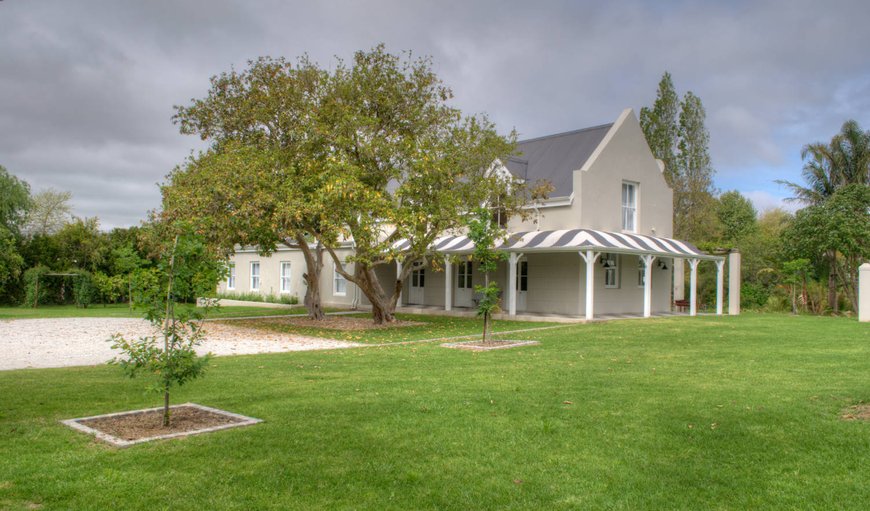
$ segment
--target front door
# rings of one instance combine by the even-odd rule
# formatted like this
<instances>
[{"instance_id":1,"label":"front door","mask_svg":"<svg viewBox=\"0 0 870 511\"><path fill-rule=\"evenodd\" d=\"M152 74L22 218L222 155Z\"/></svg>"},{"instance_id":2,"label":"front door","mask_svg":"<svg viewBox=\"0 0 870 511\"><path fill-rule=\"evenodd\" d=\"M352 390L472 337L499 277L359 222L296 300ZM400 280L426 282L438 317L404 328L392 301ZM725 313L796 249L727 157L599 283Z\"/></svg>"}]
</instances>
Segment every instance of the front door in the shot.
<instances>
[{"instance_id":1,"label":"front door","mask_svg":"<svg viewBox=\"0 0 870 511\"><path fill-rule=\"evenodd\" d=\"M455 290L454 305L458 307L472 307L472 302L473 287L472 280L472 261L462 261L458 263L456 287Z\"/></svg>"},{"instance_id":2,"label":"front door","mask_svg":"<svg viewBox=\"0 0 870 511\"><path fill-rule=\"evenodd\" d=\"M423 304L424 298L425 276L425 269L422 268L413 270L411 274L411 284L408 296L408 304Z\"/></svg>"},{"instance_id":3,"label":"front door","mask_svg":"<svg viewBox=\"0 0 870 511\"><path fill-rule=\"evenodd\" d=\"M517 282L516 281L517 296L516 307L517 311L526 311L526 299L528 284L528 261L521 261L518 263Z\"/></svg>"}]
</instances>

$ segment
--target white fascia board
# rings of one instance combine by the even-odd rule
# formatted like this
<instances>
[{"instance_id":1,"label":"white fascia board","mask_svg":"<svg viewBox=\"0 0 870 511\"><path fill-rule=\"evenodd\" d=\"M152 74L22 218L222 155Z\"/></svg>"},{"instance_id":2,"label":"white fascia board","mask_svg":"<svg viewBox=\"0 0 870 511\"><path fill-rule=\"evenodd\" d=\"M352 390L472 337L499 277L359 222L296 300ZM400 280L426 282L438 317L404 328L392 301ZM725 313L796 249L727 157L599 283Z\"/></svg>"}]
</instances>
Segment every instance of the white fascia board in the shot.
<instances>
[{"instance_id":1,"label":"white fascia board","mask_svg":"<svg viewBox=\"0 0 870 511\"><path fill-rule=\"evenodd\" d=\"M573 191L570 196L554 197L549 198L542 201L531 204L528 204L522 207L522 209L538 209L571 206L574 200L575 195Z\"/></svg>"}]
</instances>

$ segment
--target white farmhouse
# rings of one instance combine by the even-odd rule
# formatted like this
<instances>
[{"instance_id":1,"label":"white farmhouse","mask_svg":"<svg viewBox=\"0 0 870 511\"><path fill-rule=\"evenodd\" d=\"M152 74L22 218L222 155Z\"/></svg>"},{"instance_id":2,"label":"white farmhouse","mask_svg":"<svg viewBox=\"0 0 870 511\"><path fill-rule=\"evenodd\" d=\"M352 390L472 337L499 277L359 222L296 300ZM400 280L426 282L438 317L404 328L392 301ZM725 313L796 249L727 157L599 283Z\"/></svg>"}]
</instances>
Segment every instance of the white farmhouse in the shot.
<instances>
[{"instance_id":1,"label":"white farmhouse","mask_svg":"<svg viewBox=\"0 0 870 511\"><path fill-rule=\"evenodd\" d=\"M597 315L618 314L649 315L672 311L675 300L683 300L683 263L688 262L693 277L698 264L706 260L718 268L717 313L723 313L723 257L705 254L689 243L672 239L672 191L664 180L662 163L653 157L633 110L627 109L612 123L518 142L518 156L503 163L498 170L531 183L544 178L555 186L548 199L533 206L530 220L513 219L506 224L511 235L498 247L510 255L493 277L504 291L503 308L508 315L525 314L555 315L591 319ZM464 236L444 236L435 242L434 253L445 256L437 272L432 266L416 268L404 283L399 309L439 309L456 312L475 307L474 286L484 282L473 261L455 257L470 254L474 245ZM256 248L239 248L231 259L231 276L219 287L221 292L284 294L304 297L304 259L297 249L282 247L268 257L259 255ZM328 256L322 274L321 288L324 305L364 307L369 304L361 292L335 272ZM398 270L395 264L377 269L385 289L391 289ZM739 280L733 277L729 313L736 314L739 309ZM690 314L696 310L694 277L690 281ZM732 276L739 275L739 254L732 255ZM349 244L338 252L348 257L353 251Z\"/></svg>"}]
</instances>

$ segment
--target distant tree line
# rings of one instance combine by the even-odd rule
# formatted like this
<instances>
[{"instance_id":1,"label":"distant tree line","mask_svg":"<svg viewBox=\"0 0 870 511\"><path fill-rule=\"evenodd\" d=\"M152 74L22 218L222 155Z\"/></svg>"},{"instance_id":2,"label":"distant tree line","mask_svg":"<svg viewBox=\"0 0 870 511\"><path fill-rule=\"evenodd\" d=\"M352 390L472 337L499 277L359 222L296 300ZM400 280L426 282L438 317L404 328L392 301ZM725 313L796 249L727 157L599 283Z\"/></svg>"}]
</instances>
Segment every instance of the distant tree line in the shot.
<instances>
[{"instance_id":1,"label":"distant tree line","mask_svg":"<svg viewBox=\"0 0 870 511\"><path fill-rule=\"evenodd\" d=\"M744 308L820 313L836 313L857 307L857 267L870 258L870 131L863 130L855 120L848 120L829 142L809 143L803 149L803 184L778 180L793 192L792 200L802 206L794 215L780 208L758 212L747 198L736 191L721 193L713 186L714 169L708 152L709 136L705 126L705 111L700 99L689 91L681 99L675 90L671 75L666 72L660 82L653 106L641 108L641 124L654 156L665 163L665 178L674 191L674 237L690 241L707 251L724 253L735 248L742 253L742 304ZM700 295L703 302L713 303L715 276L709 267L700 276Z\"/></svg>"}]
</instances>

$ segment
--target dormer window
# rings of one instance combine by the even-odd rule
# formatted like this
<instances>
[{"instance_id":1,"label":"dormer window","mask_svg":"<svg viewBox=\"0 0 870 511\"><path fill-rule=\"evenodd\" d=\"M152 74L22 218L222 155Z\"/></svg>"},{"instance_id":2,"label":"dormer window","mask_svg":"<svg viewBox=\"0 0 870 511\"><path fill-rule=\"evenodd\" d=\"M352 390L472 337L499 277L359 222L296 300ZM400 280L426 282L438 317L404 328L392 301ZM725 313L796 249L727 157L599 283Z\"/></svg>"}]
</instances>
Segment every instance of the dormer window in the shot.
<instances>
[{"instance_id":1,"label":"dormer window","mask_svg":"<svg viewBox=\"0 0 870 511\"><path fill-rule=\"evenodd\" d=\"M637 192L638 184L631 182L622 182L622 231L637 232Z\"/></svg>"}]
</instances>

